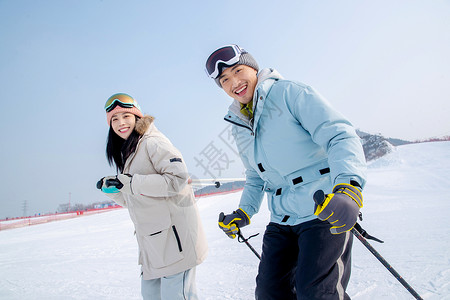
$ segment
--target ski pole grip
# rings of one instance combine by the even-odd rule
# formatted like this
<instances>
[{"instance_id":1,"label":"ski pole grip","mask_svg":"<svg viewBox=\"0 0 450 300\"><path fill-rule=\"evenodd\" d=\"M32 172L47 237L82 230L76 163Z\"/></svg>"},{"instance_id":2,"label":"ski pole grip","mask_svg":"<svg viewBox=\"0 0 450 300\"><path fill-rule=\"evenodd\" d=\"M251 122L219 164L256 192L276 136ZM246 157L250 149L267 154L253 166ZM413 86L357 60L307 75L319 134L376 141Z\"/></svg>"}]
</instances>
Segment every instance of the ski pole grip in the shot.
<instances>
[{"instance_id":1,"label":"ski pole grip","mask_svg":"<svg viewBox=\"0 0 450 300\"><path fill-rule=\"evenodd\" d=\"M324 202L326 197L325 196L325 192L324 194L323 190L318 190L314 193L313 198L314 200L317 205L318 206L319 206Z\"/></svg>"}]
</instances>

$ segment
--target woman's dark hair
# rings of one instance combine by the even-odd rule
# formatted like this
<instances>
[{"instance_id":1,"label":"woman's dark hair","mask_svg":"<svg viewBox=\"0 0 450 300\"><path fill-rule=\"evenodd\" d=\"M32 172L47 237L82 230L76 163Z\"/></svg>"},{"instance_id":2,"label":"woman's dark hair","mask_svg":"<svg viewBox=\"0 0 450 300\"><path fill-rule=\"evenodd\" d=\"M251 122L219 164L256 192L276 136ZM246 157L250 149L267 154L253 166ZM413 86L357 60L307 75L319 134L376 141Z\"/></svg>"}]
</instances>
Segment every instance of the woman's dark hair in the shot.
<instances>
[{"instance_id":1,"label":"woman's dark hair","mask_svg":"<svg viewBox=\"0 0 450 300\"><path fill-rule=\"evenodd\" d=\"M110 166L115 166L117 171L122 173L127 159L136 149L138 143L141 136L134 130L132 132L129 137L125 140L118 136L110 125L110 127L107 139L106 154L108 162ZM136 122L141 118L136 116Z\"/></svg>"}]
</instances>

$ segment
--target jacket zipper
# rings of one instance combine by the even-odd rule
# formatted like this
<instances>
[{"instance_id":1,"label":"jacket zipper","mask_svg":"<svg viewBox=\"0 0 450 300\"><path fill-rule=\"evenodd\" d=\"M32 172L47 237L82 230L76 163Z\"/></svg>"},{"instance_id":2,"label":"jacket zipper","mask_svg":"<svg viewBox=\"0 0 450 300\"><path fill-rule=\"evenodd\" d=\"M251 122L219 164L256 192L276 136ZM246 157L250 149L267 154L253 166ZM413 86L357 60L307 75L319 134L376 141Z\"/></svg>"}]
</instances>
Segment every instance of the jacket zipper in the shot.
<instances>
[{"instance_id":1,"label":"jacket zipper","mask_svg":"<svg viewBox=\"0 0 450 300\"><path fill-rule=\"evenodd\" d=\"M237 126L245 128L251 131L252 135L254 135L254 133L252 129L248 126L232 121L225 118L224 119L224 120L233 124Z\"/></svg>"},{"instance_id":2,"label":"jacket zipper","mask_svg":"<svg viewBox=\"0 0 450 300\"><path fill-rule=\"evenodd\" d=\"M233 124L247 129L251 131L252 136L254 136L255 135L253 129L250 127L233 121L229 120L226 118L224 118L224 120ZM252 118L250 119L250 123L253 127L254 117L254 110L252 113ZM258 102L258 97L256 97L256 102L254 106L255 107L257 106ZM248 113L249 111L249 110L247 106L246 109Z\"/></svg>"}]
</instances>

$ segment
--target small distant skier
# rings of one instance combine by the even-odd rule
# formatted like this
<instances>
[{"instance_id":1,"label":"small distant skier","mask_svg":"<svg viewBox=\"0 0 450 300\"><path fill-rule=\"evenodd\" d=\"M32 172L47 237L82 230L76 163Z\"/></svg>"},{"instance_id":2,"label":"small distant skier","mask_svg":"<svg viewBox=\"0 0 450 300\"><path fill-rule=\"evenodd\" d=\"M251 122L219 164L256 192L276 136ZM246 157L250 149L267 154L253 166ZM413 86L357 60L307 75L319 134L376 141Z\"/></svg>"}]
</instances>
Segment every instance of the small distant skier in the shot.
<instances>
[{"instance_id":1,"label":"small distant skier","mask_svg":"<svg viewBox=\"0 0 450 300\"><path fill-rule=\"evenodd\" d=\"M363 204L361 192L365 184L365 159L360 140L350 122L330 106L328 102L311 87L302 83L286 80L274 69L264 69L260 71L257 62L248 52L236 45L226 45L214 51L206 60L206 72L233 100L225 119L232 124L232 133L246 171L246 182L238 209L232 213L219 215L219 226L230 238L235 238L240 228L250 224L250 218L259 211L264 192L267 196L271 219L263 236L262 255L256 280L256 299L351 299L345 291L350 278L352 237L349 231L356 222L359 211ZM328 193L323 204L317 206L313 200L313 195L318 189Z\"/></svg>"},{"instance_id":2,"label":"small distant skier","mask_svg":"<svg viewBox=\"0 0 450 300\"><path fill-rule=\"evenodd\" d=\"M192 187L188 183L188 172L181 154L163 134L154 126L154 118L143 114L135 99L125 93L113 94L107 101L105 107L108 126L110 126L106 151L108 162L116 167L119 174L102 178L96 186L121 206L127 207L134 226L139 248L139 263L142 267L141 291L143 299L164 300L198 299L195 284L195 267L206 259L207 249L206 239L194 198Z\"/></svg>"}]
</instances>

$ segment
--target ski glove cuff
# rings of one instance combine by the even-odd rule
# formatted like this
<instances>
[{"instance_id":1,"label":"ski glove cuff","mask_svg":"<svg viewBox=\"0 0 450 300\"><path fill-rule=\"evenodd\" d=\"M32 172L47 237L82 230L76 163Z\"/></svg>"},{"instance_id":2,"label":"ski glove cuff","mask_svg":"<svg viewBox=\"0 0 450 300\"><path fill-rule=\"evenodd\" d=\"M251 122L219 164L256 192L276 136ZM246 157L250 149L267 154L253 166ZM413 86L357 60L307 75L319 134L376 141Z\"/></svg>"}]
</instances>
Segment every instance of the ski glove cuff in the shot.
<instances>
[{"instance_id":1,"label":"ski glove cuff","mask_svg":"<svg viewBox=\"0 0 450 300\"><path fill-rule=\"evenodd\" d=\"M314 214L321 220L326 221L333 225L330 229L332 234L339 234L351 230L356 223L360 208L363 207L363 198L360 190L353 185L342 183L335 186L332 194L325 195L325 198L323 202L315 205L315 210Z\"/></svg>"},{"instance_id":2,"label":"ski glove cuff","mask_svg":"<svg viewBox=\"0 0 450 300\"><path fill-rule=\"evenodd\" d=\"M223 230L230 238L234 239L238 233L240 228L250 224L250 218L246 212L240 208L230 214L225 215L223 212L220 213L218 222L219 228Z\"/></svg>"}]
</instances>

